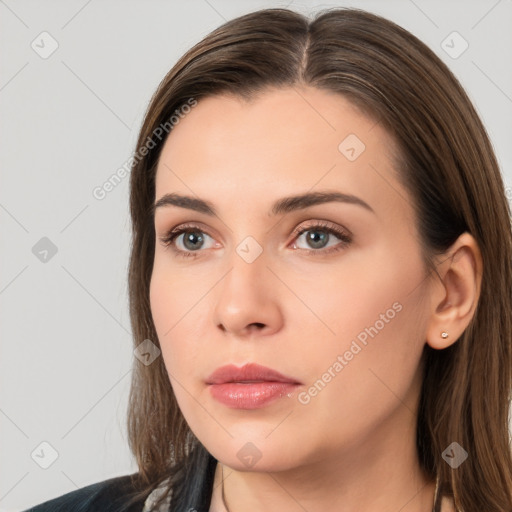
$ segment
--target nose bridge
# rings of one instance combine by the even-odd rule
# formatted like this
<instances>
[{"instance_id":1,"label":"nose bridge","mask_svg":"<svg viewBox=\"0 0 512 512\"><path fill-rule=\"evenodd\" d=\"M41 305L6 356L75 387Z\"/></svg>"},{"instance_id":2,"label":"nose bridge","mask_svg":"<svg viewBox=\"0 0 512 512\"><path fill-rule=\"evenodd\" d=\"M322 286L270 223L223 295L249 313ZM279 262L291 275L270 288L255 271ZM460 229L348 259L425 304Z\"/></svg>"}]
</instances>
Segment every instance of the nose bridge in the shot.
<instances>
[{"instance_id":1,"label":"nose bridge","mask_svg":"<svg viewBox=\"0 0 512 512\"><path fill-rule=\"evenodd\" d=\"M264 248L264 243L265 233L263 227L253 218L242 223L243 225L237 228L233 227L231 232L232 244L229 244L230 250L228 257L231 270L226 278L234 282L231 284L244 286L244 282L254 285L255 280L261 280L262 275L269 271L265 268L268 263L268 250Z\"/></svg>"}]
</instances>

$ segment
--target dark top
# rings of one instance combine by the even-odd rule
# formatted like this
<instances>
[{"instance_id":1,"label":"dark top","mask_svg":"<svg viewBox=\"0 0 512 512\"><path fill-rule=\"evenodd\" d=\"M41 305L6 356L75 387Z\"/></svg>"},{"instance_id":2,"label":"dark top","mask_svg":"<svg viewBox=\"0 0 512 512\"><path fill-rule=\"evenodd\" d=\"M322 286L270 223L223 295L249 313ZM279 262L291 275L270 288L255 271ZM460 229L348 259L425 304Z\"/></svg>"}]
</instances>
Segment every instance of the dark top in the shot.
<instances>
[{"instance_id":1,"label":"dark top","mask_svg":"<svg viewBox=\"0 0 512 512\"><path fill-rule=\"evenodd\" d=\"M147 496L142 498L128 506L129 494L135 491L130 475L124 475L95 483L37 505L23 512L142 512ZM172 497L171 506L172 512L208 512L210 505L213 488L214 473L217 462L200 444L192 452L186 463L181 468L177 477L176 493Z\"/></svg>"},{"instance_id":2,"label":"dark top","mask_svg":"<svg viewBox=\"0 0 512 512\"><path fill-rule=\"evenodd\" d=\"M25 512L137 512L141 512L143 508L145 499L144 498L127 508L123 497L128 493L134 491L131 482L130 475L124 475L95 483L50 500L26 510Z\"/></svg>"}]
</instances>

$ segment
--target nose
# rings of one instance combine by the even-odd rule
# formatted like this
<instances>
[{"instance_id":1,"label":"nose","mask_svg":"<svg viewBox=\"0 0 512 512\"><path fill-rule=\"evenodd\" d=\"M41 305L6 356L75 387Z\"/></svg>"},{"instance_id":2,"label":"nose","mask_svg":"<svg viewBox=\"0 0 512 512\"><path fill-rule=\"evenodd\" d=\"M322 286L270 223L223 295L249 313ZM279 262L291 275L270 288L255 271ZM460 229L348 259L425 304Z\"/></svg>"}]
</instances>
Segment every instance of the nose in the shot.
<instances>
[{"instance_id":1,"label":"nose","mask_svg":"<svg viewBox=\"0 0 512 512\"><path fill-rule=\"evenodd\" d=\"M215 296L214 321L216 327L225 332L241 338L269 335L279 330L283 323L283 316L279 301L279 281L267 267L267 262L263 252L255 261L248 263L234 251L231 269L220 282Z\"/></svg>"}]
</instances>

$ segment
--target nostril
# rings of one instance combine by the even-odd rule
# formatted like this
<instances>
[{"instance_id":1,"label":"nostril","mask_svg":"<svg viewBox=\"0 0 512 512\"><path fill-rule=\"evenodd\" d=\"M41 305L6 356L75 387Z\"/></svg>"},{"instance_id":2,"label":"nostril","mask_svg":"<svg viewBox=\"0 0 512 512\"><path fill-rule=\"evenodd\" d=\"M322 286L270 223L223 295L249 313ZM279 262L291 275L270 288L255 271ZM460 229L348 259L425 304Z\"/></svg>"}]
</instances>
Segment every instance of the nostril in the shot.
<instances>
[{"instance_id":1,"label":"nostril","mask_svg":"<svg viewBox=\"0 0 512 512\"><path fill-rule=\"evenodd\" d=\"M256 329L260 330L264 328L267 324L256 322L253 323L249 324L248 323L247 328L248 330ZM229 330L224 324L220 323L219 322L218 327L224 332L228 332Z\"/></svg>"}]
</instances>

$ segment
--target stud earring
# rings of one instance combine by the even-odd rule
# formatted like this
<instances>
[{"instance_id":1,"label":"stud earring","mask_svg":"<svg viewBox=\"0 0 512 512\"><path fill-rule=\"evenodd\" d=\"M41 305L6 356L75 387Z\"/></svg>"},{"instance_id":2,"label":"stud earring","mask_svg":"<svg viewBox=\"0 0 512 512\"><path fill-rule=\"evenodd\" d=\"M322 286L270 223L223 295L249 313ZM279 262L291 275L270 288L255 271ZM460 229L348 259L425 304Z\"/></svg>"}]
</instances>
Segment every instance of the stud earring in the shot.
<instances>
[{"instance_id":1,"label":"stud earring","mask_svg":"<svg viewBox=\"0 0 512 512\"><path fill-rule=\"evenodd\" d=\"M442 338L445 339L448 337L448 333L446 332L442 332L441 335Z\"/></svg>"}]
</instances>

